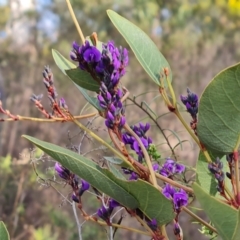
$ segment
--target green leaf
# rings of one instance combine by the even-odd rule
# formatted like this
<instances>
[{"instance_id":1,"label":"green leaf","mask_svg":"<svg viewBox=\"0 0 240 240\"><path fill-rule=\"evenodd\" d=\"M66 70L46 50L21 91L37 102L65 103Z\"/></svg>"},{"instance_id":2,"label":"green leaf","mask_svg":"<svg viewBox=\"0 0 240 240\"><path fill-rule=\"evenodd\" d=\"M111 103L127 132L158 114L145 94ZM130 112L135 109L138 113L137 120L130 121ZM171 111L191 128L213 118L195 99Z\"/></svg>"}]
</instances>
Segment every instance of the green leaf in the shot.
<instances>
[{"instance_id":1,"label":"green leaf","mask_svg":"<svg viewBox=\"0 0 240 240\"><path fill-rule=\"evenodd\" d=\"M206 88L203 93L200 100L199 106L199 110L198 123L197 130L200 141L208 148L225 154L232 152L238 141L240 133L240 99L239 95L240 89L240 63L224 70L217 75L213 79Z\"/></svg>"},{"instance_id":2,"label":"green leaf","mask_svg":"<svg viewBox=\"0 0 240 240\"><path fill-rule=\"evenodd\" d=\"M75 83L79 86L87 90L95 92L99 92L100 84L95 80L92 77L89 72L84 71L79 68L74 68L76 69L65 70L66 73L69 78Z\"/></svg>"},{"instance_id":3,"label":"green leaf","mask_svg":"<svg viewBox=\"0 0 240 240\"><path fill-rule=\"evenodd\" d=\"M57 50L53 49L52 50L53 57L57 65L62 71L65 75L66 75L75 83L79 86L83 88L91 91L98 92L100 87L99 83L96 82L88 72L84 71L77 67L71 62L61 55Z\"/></svg>"},{"instance_id":4,"label":"green leaf","mask_svg":"<svg viewBox=\"0 0 240 240\"><path fill-rule=\"evenodd\" d=\"M211 195L215 196L217 192L217 183L213 174L211 174L208 168L208 163L203 153L201 152L200 151L196 168L197 172L197 182L205 191Z\"/></svg>"},{"instance_id":5,"label":"green leaf","mask_svg":"<svg viewBox=\"0 0 240 240\"><path fill-rule=\"evenodd\" d=\"M125 39L131 48L139 62L148 74L156 84L160 85L159 78L160 80L160 72L162 72L164 68L168 68L170 73L169 78L171 82L172 75L169 64L163 55L159 51L157 47L151 39L147 36L148 35L135 25L112 10L107 10L107 14L114 25L120 33Z\"/></svg>"},{"instance_id":6,"label":"green leaf","mask_svg":"<svg viewBox=\"0 0 240 240\"><path fill-rule=\"evenodd\" d=\"M29 136L23 136L60 163L71 171L87 181L93 186L102 192L113 198L124 206L125 206L131 209L138 208L150 218L155 218L159 224L164 224L169 222L175 217L171 201L165 198L161 192L148 183L142 180L134 181L127 181L118 178L106 169L101 168L93 162L71 151L49 143L37 139Z\"/></svg>"},{"instance_id":7,"label":"green leaf","mask_svg":"<svg viewBox=\"0 0 240 240\"><path fill-rule=\"evenodd\" d=\"M235 233L233 239L234 240L239 240L240 232L240 209L238 212L238 222L236 230L235 228Z\"/></svg>"},{"instance_id":8,"label":"green leaf","mask_svg":"<svg viewBox=\"0 0 240 240\"><path fill-rule=\"evenodd\" d=\"M158 224L162 225L170 222L175 216L173 209L173 205L171 201L166 198L162 193L150 184L140 179L136 181L123 181L117 178L108 171L104 170L106 175L117 183L125 189L133 196L139 201L139 206L138 208L147 216L151 219L156 219L158 223Z\"/></svg>"},{"instance_id":9,"label":"green leaf","mask_svg":"<svg viewBox=\"0 0 240 240\"><path fill-rule=\"evenodd\" d=\"M4 223L2 222L4 221L0 221L0 239L3 240L10 240L10 237L6 227Z\"/></svg>"},{"instance_id":10,"label":"green leaf","mask_svg":"<svg viewBox=\"0 0 240 240\"><path fill-rule=\"evenodd\" d=\"M125 180L126 180L126 179L121 173L114 165L110 163L109 165L108 163L109 168L111 172L111 174L112 172L114 176L120 179Z\"/></svg>"},{"instance_id":11,"label":"green leaf","mask_svg":"<svg viewBox=\"0 0 240 240\"><path fill-rule=\"evenodd\" d=\"M65 69L66 70L73 69L77 67L71 62L61 55L57 50L53 49L52 48L52 53L54 60L56 64L62 72L66 75Z\"/></svg>"},{"instance_id":12,"label":"green leaf","mask_svg":"<svg viewBox=\"0 0 240 240\"><path fill-rule=\"evenodd\" d=\"M52 50L52 54L55 61L55 62L62 72L66 75L67 75L66 70L75 69L76 67L75 65L60 54L57 50L53 49ZM74 83L75 85L83 95L86 100L94 107L99 111L102 111L102 109L99 105L98 99L95 97L90 96L87 91L78 85L71 79Z\"/></svg>"},{"instance_id":13,"label":"green leaf","mask_svg":"<svg viewBox=\"0 0 240 240\"><path fill-rule=\"evenodd\" d=\"M239 226L239 209L238 211L230 206L224 203L212 196L211 196L202 189L198 184L194 183L193 185L193 189L197 199L213 224L216 228L219 234L222 238L224 240L233 240L236 232L236 230Z\"/></svg>"},{"instance_id":14,"label":"green leaf","mask_svg":"<svg viewBox=\"0 0 240 240\"><path fill-rule=\"evenodd\" d=\"M100 191L105 193L109 196L113 198L124 206L125 206L131 209L134 209L138 207L138 203L136 199L120 185L115 182L104 174L104 169L102 169L96 164L90 160L76 153L69 150L47 142L42 141L32 137L24 135L23 137L31 142L46 153L65 167L85 180L89 182L92 186L96 188Z\"/></svg>"},{"instance_id":15,"label":"green leaf","mask_svg":"<svg viewBox=\"0 0 240 240\"><path fill-rule=\"evenodd\" d=\"M99 111L103 111L104 110L100 107L98 99L95 97L90 96L87 91L87 90L84 89L79 86L75 83L74 83L75 85L82 94L87 101L94 107Z\"/></svg>"},{"instance_id":16,"label":"green leaf","mask_svg":"<svg viewBox=\"0 0 240 240\"><path fill-rule=\"evenodd\" d=\"M120 159L115 157L111 157L106 156L102 157L107 161L114 164L120 165L124 162Z\"/></svg>"}]
</instances>

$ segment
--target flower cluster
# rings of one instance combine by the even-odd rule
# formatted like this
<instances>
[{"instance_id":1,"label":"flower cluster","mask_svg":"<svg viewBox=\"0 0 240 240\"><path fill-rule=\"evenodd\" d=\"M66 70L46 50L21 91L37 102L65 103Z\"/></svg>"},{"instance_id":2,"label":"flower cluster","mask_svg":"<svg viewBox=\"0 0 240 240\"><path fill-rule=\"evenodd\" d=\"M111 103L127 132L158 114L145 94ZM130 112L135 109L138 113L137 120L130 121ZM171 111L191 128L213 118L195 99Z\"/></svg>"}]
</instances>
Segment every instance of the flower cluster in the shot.
<instances>
[{"instance_id":1,"label":"flower cluster","mask_svg":"<svg viewBox=\"0 0 240 240\"><path fill-rule=\"evenodd\" d=\"M180 174L184 172L185 170L185 166L181 164L180 164L173 160L169 158L167 158L165 162L161 168L158 163L153 164L153 168L155 172L159 172L162 175L166 177L170 177L170 178L175 174Z\"/></svg>"},{"instance_id":2,"label":"flower cluster","mask_svg":"<svg viewBox=\"0 0 240 240\"><path fill-rule=\"evenodd\" d=\"M169 184L166 184L162 191L163 194L166 198L171 199L172 199L174 206L174 208L176 212L180 212L182 206L187 206L188 202L188 196L186 192L182 189L178 190L173 187Z\"/></svg>"},{"instance_id":3,"label":"flower cluster","mask_svg":"<svg viewBox=\"0 0 240 240\"><path fill-rule=\"evenodd\" d=\"M223 163L221 162L219 158L217 158L216 161L208 164L208 168L211 173L214 174L215 177L218 182L217 189L220 193L223 193L224 191L224 179L225 175L223 171L222 172L223 167Z\"/></svg>"},{"instance_id":4,"label":"flower cluster","mask_svg":"<svg viewBox=\"0 0 240 240\"><path fill-rule=\"evenodd\" d=\"M186 106L187 112L189 112L192 117L194 120L197 119L198 107L198 96L194 93L192 93L187 87L187 96L182 96L181 94L180 98L183 104Z\"/></svg>"},{"instance_id":5,"label":"flower cluster","mask_svg":"<svg viewBox=\"0 0 240 240\"><path fill-rule=\"evenodd\" d=\"M87 71L95 78L96 81L100 82L100 90L98 96L99 104L101 108L105 110L105 115L106 119L105 123L108 128L113 129L117 127L120 129L124 126L125 122L124 112L124 108L122 104L121 99L123 96L123 92L117 88L120 79L125 73L125 69L128 64L128 52L125 48L119 47L120 48L115 47L113 41L110 41L106 44L102 44L102 53L94 46L90 45L89 41L86 41L84 45L80 46L77 43L73 42L73 49L70 55L71 59L79 63L79 69Z\"/></svg>"},{"instance_id":6,"label":"flower cluster","mask_svg":"<svg viewBox=\"0 0 240 240\"><path fill-rule=\"evenodd\" d=\"M103 81L108 89L113 89L119 83L119 79L125 74L125 69L128 64L128 51L124 48L120 47L120 48L115 47L114 42L110 41L106 44L102 43L102 53L96 47L91 45L89 41L86 41L84 45L80 46L75 41L72 46L73 48L70 54L71 59L78 62L80 70L85 70L96 76L101 82Z\"/></svg>"},{"instance_id":7,"label":"flower cluster","mask_svg":"<svg viewBox=\"0 0 240 240\"><path fill-rule=\"evenodd\" d=\"M104 206L100 206L102 207L98 209L97 214L99 217L103 219L106 223L110 225L111 224L110 221L110 217L114 209L115 208L121 205L116 201L114 199L110 199L108 203L108 207L103 205Z\"/></svg>"},{"instance_id":8,"label":"flower cluster","mask_svg":"<svg viewBox=\"0 0 240 240\"><path fill-rule=\"evenodd\" d=\"M146 133L150 128L150 124L148 123L145 124L139 123L139 126L131 126L131 128L138 136L142 142L145 148L148 149L148 148L152 142L152 140L150 137L146 137ZM127 132L122 135L122 139L123 141L126 145L130 145L131 149L135 151L138 156L138 161L141 162L142 162L144 156L140 146L139 145L136 139Z\"/></svg>"},{"instance_id":9,"label":"flower cluster","mask_svg":"<svg viewBox=\"0 0 240 240\"><path fill-rule=\"evenodd\" d=\"M73 189L72 200L78 203L80 202L79 200L80 198L83 194L86 191L90 188L90 184L81 178L81 184L79 180L79 179L76 175L72 173L66 168L57 162L56 162L55 166L55 170L60 178L64 179L72 188Z\"/></svg>"}]
</instances>

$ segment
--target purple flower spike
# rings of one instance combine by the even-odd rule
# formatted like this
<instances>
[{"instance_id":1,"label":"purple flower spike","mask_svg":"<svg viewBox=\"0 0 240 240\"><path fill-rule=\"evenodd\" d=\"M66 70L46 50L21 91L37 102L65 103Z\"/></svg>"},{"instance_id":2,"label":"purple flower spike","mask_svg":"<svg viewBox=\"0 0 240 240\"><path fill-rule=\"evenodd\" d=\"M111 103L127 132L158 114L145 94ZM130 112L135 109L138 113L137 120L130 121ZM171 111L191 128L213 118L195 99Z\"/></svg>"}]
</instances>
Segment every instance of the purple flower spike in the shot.
<instances>
[{"instance_id":1,"label":"purple flower spike","mask_svg":"<svg viewBox=\"0 0 240 240\"><path fill-rule=\"evenodd\" d=\"M173 199L174 205L176 210L179 211L181 207L186 206L187 206L188 202L188 196L186 192L182 189L180 189L180 191L174 193Z\"/></svg>"},{"instance_id":2,"label":"purple flower spike","mask_svg":"<svg viewBox=\"0 0 240 240\"><path fill-rule=\"evenodd\" d=\"M81 187L79 191L79 196L82 196L84 192L88 190L90 188L90 184L86 181L82 179L81 182L82 183Z\"/></svg>"},{"instance_id":3,"label":"purple flower spike","mask_svg":"<svg viewBox=\"0 0 240 240\"><path fill-rule=\"evenodd\" d=\"M70 179L70 175L71 175L70 171L57 162L55 164L55 171L58 173L59 177L60 177L67 181L68 180Z\"/></svg>"},{"instance_id":4,"label":"purple flower spike","mask_svg":"<svg viewBox=\"0 0 240 240\"><path fill-rule=\"evenodd\" d=\"M186 107L187 112L189 112L193 119L196 119L197 118L198 108L198 96L194 93L192 93L187 87L187 96L182 96L181 94L180 98L182 102Z\"/></svg>"},{"instance_id":5,"label":"purple flower spike","mask_svg":"<svg viewBox=\"0 0 240 240\"><path fill-rule=\"evenodd\" d=\"M157 221L156 219L152 219L151 221L147 221L147 224L153 231L157 231L158 226Z\"/></svg>"}]
</instances>

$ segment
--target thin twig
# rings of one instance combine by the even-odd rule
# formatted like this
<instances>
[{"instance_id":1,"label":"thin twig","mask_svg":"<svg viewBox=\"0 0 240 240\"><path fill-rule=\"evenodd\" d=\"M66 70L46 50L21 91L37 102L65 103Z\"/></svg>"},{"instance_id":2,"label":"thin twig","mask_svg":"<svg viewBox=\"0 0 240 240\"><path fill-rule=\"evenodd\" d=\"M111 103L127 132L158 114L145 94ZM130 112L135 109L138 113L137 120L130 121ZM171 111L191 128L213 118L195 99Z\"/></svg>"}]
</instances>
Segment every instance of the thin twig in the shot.
<instances>
[{"instance_id":1,"label":"thin twig","mask_svg":"<svg viewBox=\"0 0 240 240\"><path fill-rule=\"evenodd\" d=\"M190 210L188 208L184 207L182 207L183 211L184 211L195 219L208 228L212 231L216 233L217 233L217 230L212 226L208 223L206 222L195 214Z\"/></svg>"},{"instance_id":2,"label":"thin twig","mask_svg":"<svg viewBox=\"0 0 240 240\"><path fill-rule=\"evenodd\" d=\"M75 15L73 9L69 0L66 0L67 5L73 21L76 27L79 34L80 38L82 42L83 45L85 42L85 38L80 27Z\"/></svg>"},{"instance_id":3,"label":"thin twig","mask_svg":"<svg viewBox=\"0 0 240 240\"><path fill-rule=\"evenodd\" d=\"M72 206L74 214L78 229L79 239L80 240L82 240L82 226L79 221L77 214L75 202L73 200L72 205Z\"/></svg>"},{"instance_id":4,"label":"thin twig","mask_svg":"<svg viewBox=\"0 0 240 240\"><path fill-rule=\"evenodd\" d=\"M54 123L58 121L62 122L71 121L71 119L67 118L58 118L52 117L51 119L39 118L26 117L24 116L16 115L15 118L0 119L0 121L26 121L43 122L47 122ZM97 115L99 113L95 112L97 113L93 113L79 116L74 116L75 119L83 119L93 117Z\"/></svg>"}]
</instances>

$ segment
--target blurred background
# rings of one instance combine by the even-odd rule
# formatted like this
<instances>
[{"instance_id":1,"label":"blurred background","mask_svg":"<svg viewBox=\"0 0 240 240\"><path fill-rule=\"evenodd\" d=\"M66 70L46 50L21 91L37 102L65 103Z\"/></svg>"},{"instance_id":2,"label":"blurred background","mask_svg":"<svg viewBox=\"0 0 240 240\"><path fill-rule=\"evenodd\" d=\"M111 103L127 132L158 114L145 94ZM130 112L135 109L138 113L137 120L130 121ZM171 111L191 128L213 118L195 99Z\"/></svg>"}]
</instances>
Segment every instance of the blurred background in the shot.
<instances>
[{"instance_id":1,"label":"blurred background","mask_svg":"<svg viewBox=\"0 0 240 240\"><path fill-rule=\"evenodd\" d=\"M173 72L173 83L176 95L185 94L187 86L194 92L201 94L208 83L219 71L240 61L240 0L111 0L77 0L72 2L75 13L85 35L89 35L93 32L97 32L99 40L105 42L112 39L117 44L129 48L124 40L110 22L106 14L106 9L112 9L130 20L146 32L153 40L169 62ZM10 232L12 240L28 239L45 240L71 240L78 239L78 234L72 208L56 189L67 195L70 189L61 183L54 187L47 181L40 181L29 162L34 159L36 164L38 173L47 179L54 177L53 168L54 162L43 156L41 152L31 150L32 145L20 137L23 133L72 149L80 144L83 134L70 123L44 124L29 122L0 122L0 219L4 220ZM66 2L62 0L0 0L0 93L4 108L10 110L13 114L25 116L42 117L33 104L29 100L32 94L46 94L42 79L42 72L45 65L49 65L53 72L59 97L64 97L70 110L73 114L78 115L86 103L82 96L68 79L62 74L53 61L51 49L55 49L68 58L72 42L80 40L67 8ZM131 92L131 96L146 92L146 94L138 98L139 103L144 99L158 115L168 112L166 107L158 96L155 85L147 76L130 50L130 65L127 70L127 74L123 77L122 82ZM194 166L196 162L198 151L174 116L169 114L159 118L159 123L164 130L171 129L165 132L172 146L178 145L178 140L172 131L178 135L184 143L175 150L178 160L184 162L190 166ZM106 230L91 223L83 224L82 235L84 240L97 239L107 239ZM193 224L189 228L190 219L182 214L181 224L185 234L185 239L206 239L196 230L199 226ZM127 109L127 118L130 124L134 124L146 115L138 108L129 105ZM163 157L170 156L169 147L164 142L163 135L154 133L154 125L152 134ZM143 240L148 238L120 230L116 235L116 239L136 239ZM91 128L98 131L100 135L104 134L103 121L99 119L90 122ZM86 196L88 210L94 212L99 206L92 195ZM83 148L89 148L88 144L91 140L87 139L83 143ZM50 111L48 100L43 100L43 104ZM134 224L131 219L126 219L125 225ZM89 120L84 123L89 125ZM92 108L86 111L92 112ZM169 228L170 234L173 229Z\"/></svg>"}]
</instances>

